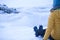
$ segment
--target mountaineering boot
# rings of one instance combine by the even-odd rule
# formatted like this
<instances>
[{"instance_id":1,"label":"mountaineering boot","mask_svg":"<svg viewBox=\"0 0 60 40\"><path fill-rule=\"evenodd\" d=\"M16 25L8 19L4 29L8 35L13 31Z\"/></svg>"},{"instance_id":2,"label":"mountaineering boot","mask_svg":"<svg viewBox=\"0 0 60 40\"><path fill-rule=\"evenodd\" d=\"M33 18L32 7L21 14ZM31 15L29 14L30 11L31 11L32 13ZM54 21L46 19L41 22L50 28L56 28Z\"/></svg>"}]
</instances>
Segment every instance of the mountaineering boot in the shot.
<instances>
[{"instance_id":1,"label":"mountaineering boot","mask_svg":"<svg viewBox=\"0 0 60 40\"><path fill-rule=\"evenodd\" d=\"M35 27L33 28L35 32L35 36L38 37L39 35L37 26L33 26Z\"/></svg>"},{"instance_id":2,"label":"mountaineering boot","mask_svg":"<svg viewBox=\"0 0 60 40\"><path fill-rule=\"evenodd\" d=\"M39 29L38 32L40 36L43 36L43 25L39 25Z\"/></svg>"}]
</instances>

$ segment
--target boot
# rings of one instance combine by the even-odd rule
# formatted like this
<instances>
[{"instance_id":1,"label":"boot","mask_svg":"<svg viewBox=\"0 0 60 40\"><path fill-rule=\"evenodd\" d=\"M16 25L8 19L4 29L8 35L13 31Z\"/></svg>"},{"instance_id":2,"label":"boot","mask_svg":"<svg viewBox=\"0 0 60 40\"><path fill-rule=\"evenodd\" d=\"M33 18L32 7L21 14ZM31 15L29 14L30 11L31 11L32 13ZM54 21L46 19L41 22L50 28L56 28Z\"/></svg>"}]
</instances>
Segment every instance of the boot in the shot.
<instances>
[{"instance_id":1,"label":"boot","mask_svg":"<svg viewBox=\"0 0 60 40\"><path fill-rule=\"evenodd\" d=\"M35 32L35 36L38 37L39 35L37 26L33 26L35 27L33 28Z\"/></svg>"}]
</instances>

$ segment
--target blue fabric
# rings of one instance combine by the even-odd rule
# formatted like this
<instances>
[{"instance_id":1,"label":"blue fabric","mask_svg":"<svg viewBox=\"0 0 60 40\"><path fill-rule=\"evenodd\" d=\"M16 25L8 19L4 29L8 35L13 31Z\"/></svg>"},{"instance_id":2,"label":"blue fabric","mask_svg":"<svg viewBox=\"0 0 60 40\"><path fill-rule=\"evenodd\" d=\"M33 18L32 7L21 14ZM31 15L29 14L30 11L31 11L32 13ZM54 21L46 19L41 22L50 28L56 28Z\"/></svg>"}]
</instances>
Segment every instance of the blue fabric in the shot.
<instances>
[{"instance_id":1,"label":"blue fabric","mask_svg":"<svg viewBox=\"0 0 60 40\"><path fill-rule=\"evenodd\" d=\"M60 0L53 0L53 7L56 7L54 8L59 7L60 7Z\"/></svg>"}]
</instances>

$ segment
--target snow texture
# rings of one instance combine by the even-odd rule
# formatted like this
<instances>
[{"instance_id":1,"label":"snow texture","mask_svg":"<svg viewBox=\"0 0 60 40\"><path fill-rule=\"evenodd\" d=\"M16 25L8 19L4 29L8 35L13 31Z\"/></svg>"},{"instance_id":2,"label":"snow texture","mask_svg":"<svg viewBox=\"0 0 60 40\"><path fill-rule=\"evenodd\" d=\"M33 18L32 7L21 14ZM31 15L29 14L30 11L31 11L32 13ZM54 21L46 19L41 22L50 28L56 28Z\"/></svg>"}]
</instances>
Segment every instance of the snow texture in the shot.
<instances>
[{"instance_id":1,"label":"snow texture","mask_svg":"<svg viewBox=\"0 0 60 40\"><path fill-rule=\"evenodd\" d=\"M19 11L21 12L17 14L12 13L10 14L5 13L7 14L0 14L0 40L42 40L42 38L40 37L35 37L35 32L34 34L33 27L35 26L40 27L38 26L42 24L45 29L47 26L48 17L50 13L51 12L49 12L52 7L52 1L50 0L45 0L47 1L43 0L32 0L28 1L30 0L24 0L26 1L22 0L18 1L20 0L0 0L1 5L2 4L6 4L8 7L12 7L17 8L18 12ZM1 10L0 13L2 12L3 13ZM16 3L16 1L17 1L17 2ZM38 5L37 6L37 4L38 4Z\"/></svg>"}]
</instances>

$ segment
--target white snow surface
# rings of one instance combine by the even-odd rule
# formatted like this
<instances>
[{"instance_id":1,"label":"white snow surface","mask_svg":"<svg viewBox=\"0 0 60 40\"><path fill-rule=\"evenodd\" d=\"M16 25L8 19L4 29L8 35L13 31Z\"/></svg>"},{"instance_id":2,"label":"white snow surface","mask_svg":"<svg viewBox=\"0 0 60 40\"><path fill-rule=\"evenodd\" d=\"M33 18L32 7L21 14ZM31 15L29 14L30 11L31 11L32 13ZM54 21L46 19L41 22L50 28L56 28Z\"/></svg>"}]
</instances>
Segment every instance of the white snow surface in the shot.
<instances>
[{"instance_id":1,"label":"white snow surface","mask_svg":"<svg viewBox=\"0 0 60 40\"><path fill-rule=\"evenodd\" d=\"M22 0L0 0L0 3L3 4L7 4L8 7L12 7L17 8L18 12L19 11L21 12L17 14L12 13L10 14L4 13L6 14L0 14L0 34L0 40L42 40L42 38L40 37L35 37L35 32L34 34L33 27L35 26L40 27L38 26L42 24L45 29L47 27L48 17L50 13L51 12L49 12L52 7L52 0L45 0L47 1L43 0L24 0L26 1ZM1 13L3 11L0 12ZM38 5L37 6L37 4L38 4Z\"/></svg>"},{"instance_id":2,"label":"white snow surface","mask_svg":"<svg viewBox=\"0 0 60 40\"><path fill-rule=\"evenodd\" d=\"M40 37L35 37L34 32L32 27L11 27L7 28L4 28L0 29L0 40L42 40L42 38Z\"/></svg>"},{"instance_id":3,"label":"white snow surface","mask_svg":"<svg viewBox=\"0 0 60 40\"><path fill-rule=\"evenodd\" d=\"M17 14L11 13L13 14L6 14L8 13L4 14L0 14L0 40L42 40L42 38L40 37L35 37L35 32L34 34L33 28L35 25L38 26L41 24L44 26L45 29L47 25L48 15L49 17L49 11L46 12L44 8L43 11L45 11L45 12L41 12L40 9L37 9L33 8L31 9L21 9L21 13ZM48 10L47 8L46 10ZM38 10L39 10L39 11L38 12Z\"/></svg>"}]
</instances>

